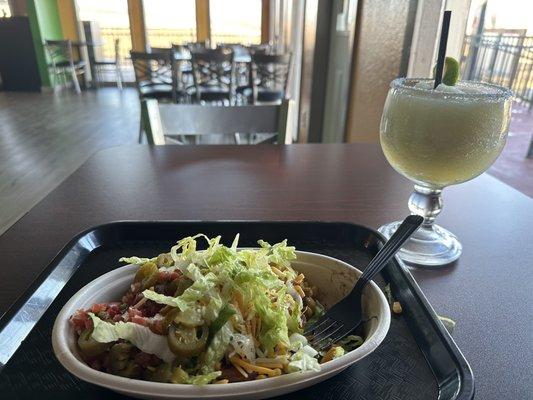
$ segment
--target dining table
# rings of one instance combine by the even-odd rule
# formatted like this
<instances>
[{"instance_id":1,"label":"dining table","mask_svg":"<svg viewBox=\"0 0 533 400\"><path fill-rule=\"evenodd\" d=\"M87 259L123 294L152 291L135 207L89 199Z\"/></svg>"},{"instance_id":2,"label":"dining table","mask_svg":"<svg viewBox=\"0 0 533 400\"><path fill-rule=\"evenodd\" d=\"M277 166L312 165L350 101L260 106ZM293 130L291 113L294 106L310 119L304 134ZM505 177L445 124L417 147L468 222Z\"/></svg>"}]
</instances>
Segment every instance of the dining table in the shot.
<instances>
[{"instance_id":1,"label":"dining table","mask_svg":"<svg viewBox=\"0 0 533 400\"><path fill-rule=\"evenodd\" d=\"M156 146L138 145L114 147L97 152L69 177L0 236L0 315L4 314L68 241L78 233L94 226L120 220L255 221L340 221L360 224L376 229L382 224L405 217L408 213L407 202L413 185L388 164L378 144L303 144L281 145ZM452 336L472 368L475 380L476 399L516 400L533 398L533 382L531 375L533 360L533 200L486 173L471 181L444 189L444 209L436 221L457 235L463 245L463 254L456 263L435 269L412 268L410 271L437 314L448 317L457 323Z\"/></svg>"}]
</instances>

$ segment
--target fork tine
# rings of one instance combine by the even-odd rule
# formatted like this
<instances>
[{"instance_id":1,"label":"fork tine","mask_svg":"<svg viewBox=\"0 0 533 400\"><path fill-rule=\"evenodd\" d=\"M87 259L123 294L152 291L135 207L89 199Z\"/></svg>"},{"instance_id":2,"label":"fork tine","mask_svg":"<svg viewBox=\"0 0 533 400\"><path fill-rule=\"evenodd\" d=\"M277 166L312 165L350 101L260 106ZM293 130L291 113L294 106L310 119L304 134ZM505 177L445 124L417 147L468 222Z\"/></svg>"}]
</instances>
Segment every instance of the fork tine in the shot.
<instances>
[{"instance_id":1,"label":"fork tine","mask_svg":"<svg viewBox=\"0 0 533 400\"><path fill-rule=\"evenodd\" d=\"M336 321L330 319L327 324L323 324L321 328L313 331L312 335L310 335L311 337L311 341L313 341L317 336L321 335L325 332L329 330L336 325Z\"/></svg>"},{"instance_id":2,"label":"fork tine","mask_svg":"<svg viewBox=\"0 0 533 400\"><path fill-rule=\"evenodd\" d=\"M326 341L323 343L318 347L314 346L315 350L320 351L325 350L331 343L331 345L336 343L351 332L352 332L352 329L347 329L345 328L335 333L330 336L330 341Z\"/></svg>"},{"instance_id":3,"label":"fork tine","mask_svg":"<svg viewBox=\"0 0 533 400\"><path fill-rule=\"evenodd\" d=\"M328 316L324 315L315 323L310 326L306 327L304 330L304 334L305 336L309 335L312 331L314 331L321 326L326 322L331 320Z\"/></svg>"},{"instance_id":4,"label":"fork tine","mask_svg":"<svg viewBox=\"0 0 533 400\"><path fill-rule=\"evenodd\" d=\"M329 340L324 340L320 342L319 341L320 345L316 344L318 345L313 346L315 350L320 351L326 350L331 345L336 343L341 339L353 331L349 328L343 327L343 329L341 329L335 332L330 335Z\"/></svg>"},{"instance_id":5,"label":"fork tine","mask_svg":"<svg viewBox=\"0 0 533 400\"><path fill-rule=\"evenodd\" d=\"M332 323L334 324L330 325L328 329L323 331L319 334L313 336L310 342L311 346L314 347L316 346L323 341L328 339L334 334L340 330L343 329L344 325L339 323Z\"/></svg>"}]
</instances>

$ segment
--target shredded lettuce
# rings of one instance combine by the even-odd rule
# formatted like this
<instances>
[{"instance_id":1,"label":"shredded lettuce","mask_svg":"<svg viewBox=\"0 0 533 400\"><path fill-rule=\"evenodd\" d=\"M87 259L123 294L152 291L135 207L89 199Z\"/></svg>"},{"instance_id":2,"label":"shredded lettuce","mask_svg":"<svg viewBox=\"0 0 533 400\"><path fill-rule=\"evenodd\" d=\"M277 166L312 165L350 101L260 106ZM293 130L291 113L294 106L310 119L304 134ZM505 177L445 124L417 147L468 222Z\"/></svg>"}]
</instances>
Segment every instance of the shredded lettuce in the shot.
<instances>
[{"instance_id":1,"label":"shredded lettuce","mask_svg":"<svg viewBox=\"0 0 533 400\"><path fill-rule=\"evenodd\" d=\"M262 291L256 289L254 295L253 303L255 307L255 312L261 319L262 324L259 336L259 341L267 352L273 352L276 345L281 344L289 348L289 340L288 333L287 318L283 307L277 307L273 306L271 299Z\"/></svg>"},{"instance_id":2,"label":"shredded lettuce","mask_svg":"<svg viewBox=\"0 0 533 400\"><path fill-rule=\"evenodd\" d=\"M304 349L311 346L304 346L304 347L292 355L288 364L287 369L289 373L295 372L316 371L320 371L320 365L317 359L310 355L306 353Z\"/></svg>"},{"instance_id":3,"label":"shredded lettuce","mask_svg":"<svg viewBox=\"0 0 533 400\"><path fill-rule=\"evenodd\" d=\"M129 257L123 257L119 259L119 262L124 262L128 264L139 265L141 265L147 262L152 262L156 260L156 258L141 258L136 256L133 256Z\"/></svg>"},{"instance_id":4,"label":"shredded lettuce","mask_svg":"<svg viewBox=\"0 0 533 400\"><path fill-rule=\"evenodd\" d=\"M232 316L236 314L235 308L227 303L220 309L220 311L217 316L211 324L209 328L209 333L211 340L215 334L225 325Z\"/></svg>"},{"instance_id":5,"label":"shredded lettuce","mask_svg":"<svg viewBox=\"0 0 533 400\"><path fill-rule=\"evenodd\" d=\"M215 371L204 374L202 374L191 376L184 370L180 367L178 367L173 370L171 381L172 383L183 384L203 385L209 383L221 375L221 371Z\"/></svg>"},{"instance_id":6,"label":"shredded lettuce","mask_svg":"<svg viewBox=\"0 0 533 400\"><path fill-rule=\"evenodd\" d=\"M251 360L251 361L255 359L255 346L253 338L251 335L247 335L236 333L231 338L230 344L233 348L235 353L246 359Z\"/></svg>"},{"instance_id":7,"label":"shredded lettuce","mask_svg":"<svg viewBox=\"0 0 533 400\"><path fill-rule=\"evenodd\" d=\"M188 382L189 384L198 385L204 385L209 383L221 375L221 371L215 371L204 374L197 375L190 377Z\"/></svg>"},{"instance_id":8,"label":"shredded lettuce","mask_svg":"<svg viewBox=\"0 0 533 400\"><path fill-rule=\"evenodd\" d=\"M215 284L216 278L214 274L210 273L203 275L199 268L194 264L190 264L184 271L185 275L193 281L193 284L183 292L183 294L177 297L168 296L157 293L151 290L147 290L143 291L143 295L147 298L160 304L164 304L173 307L177 307L184 312L191 308L195 307L198 300L208 297Z\"/></svg>"},{"instance_id":9,"label":"shredded lettuce","mask_svg":"<svg viewBox=\"0 0 533 400\"><path fill-rule=\"evenodd\" d=\"M158 335L154 333L147 327L131 322L118 322L114 324L102 320L92 313L88 313L92 320L94 327L91 337L97 342L106 343L113 342L121 339L126 340L142 351L156 356L167 362L172 362L176 356L169 349L166 336Z\"/></svg>"},{"instance_id":10,"label":"shredded lettuce","mask_svg":"<svg viewBox=\"0 0 533 400\"><path fill-rule=\"evenodd\" d=\"M155 292L155 291L146 289L142 292L143 296L148 299L153 301L159 304L164 304L173 307L178 307L178 305L175 297L169 296Z\"/></svg>"},{"instance_id":11,"label":"shredded lettuce","mask_svg":"<svg viewBox=\"0 0 533 400\"><path fill-rule=\"evenodd\" d=\"M208 373L214 370L214 365L222 359L228 350L228 346L232 338L233 330L230 322L227 322L213 337L207 349L203 355L202 363L203 361L202 373Z\"/></svg>"},{"instance_id":12,"label":"shredded lettuce","mask_svg":"<svg viewBox=\"0 0 533 400\"><path fill-rule=\"evenodd\" d=\"M308 342L307 338L303 335L299 333L293 333L289 338L290 345L289 349L294 352L298 351L299 350L303 347L308 344Z\"/></svg>"},{"instance_id":13,"label":"shredded lettuce","mask_svg":"<svg viewBox=\"0 0 533 400\"><path fill-rule=\"evenodd\" d=\"M273 263L285 269L290 267L290 262L296 259L295 247L291 246L287 246L287 240L271 245L269 243L259 239L258 243L261 247L269 250L268 255L268 259L270 263Z\"/></svg>"},{"instance_id":14,"label":"shredded lettuce","mask_svg":"<svg viewBox=\"0 0 533 400\"><path fill-rule=\"evenodd\" d=\"M301 311L302 309L300 303L293 301L289 294L287 294L285 299L286 299L286 306L285 311L286 309L287 323L289 332L300 332L302 323L301 322Z\"/></svg>"}]
</instances>

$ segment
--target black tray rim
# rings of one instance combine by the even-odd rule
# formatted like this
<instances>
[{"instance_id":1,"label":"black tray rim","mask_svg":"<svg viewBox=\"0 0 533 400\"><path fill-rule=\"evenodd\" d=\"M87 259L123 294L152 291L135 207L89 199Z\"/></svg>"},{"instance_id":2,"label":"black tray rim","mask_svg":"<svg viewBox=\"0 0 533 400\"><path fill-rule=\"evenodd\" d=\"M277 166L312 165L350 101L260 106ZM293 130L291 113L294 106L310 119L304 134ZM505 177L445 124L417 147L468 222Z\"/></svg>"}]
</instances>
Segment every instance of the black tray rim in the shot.
<instances>
[{"instance_id":1,"label":"black tray rim","mask_svg":"<svg viewBox=\"0 0 533 400\"><path fill-rule=\"evenodd\" d=\"M36 290L49 276L68 253L81 239L104 229L108 229L119 226L146 224L216 224L220 223L237 224L257 223L279 225L283 224L294 225L337 225L355 228L363 229L376 236L383 243L387 241L385 237L375 229L362 224L343 221L297 220L250 220L117 220L96 225L83 230L75 235L61 248L47 265L17 298L0 318L0 333ZM452 400L470 400L474 398L475 390L473 371L465 357L449 333L439 319L435 311L407 267L396 255L391 262L409 283L416 298L422 305L440 339L443 343L456 365L460 381L460 385ZM441 384L436 378L439 389L439 400ZM430 361L426 358L429 367L433 371ZM101 246L101 244L92 249L91 252ZM51 303L44 310L43 315L48 309ZM68 278L67 282L72 278L73 274ZM32 331L38 321L33 324ZM0 365L0 373L3 366Z\"/></svg>"}]
</instances>

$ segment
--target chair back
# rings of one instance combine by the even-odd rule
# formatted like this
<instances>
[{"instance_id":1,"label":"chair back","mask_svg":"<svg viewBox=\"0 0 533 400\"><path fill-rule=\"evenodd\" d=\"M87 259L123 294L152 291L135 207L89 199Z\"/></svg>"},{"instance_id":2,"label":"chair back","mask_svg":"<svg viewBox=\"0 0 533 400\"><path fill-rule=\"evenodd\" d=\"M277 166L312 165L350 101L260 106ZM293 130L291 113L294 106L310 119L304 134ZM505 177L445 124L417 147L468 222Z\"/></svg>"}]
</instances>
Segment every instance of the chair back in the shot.
<instances>
[{"instance_id":1,"label":"chair back","mask_svg":"<svg viewBox=\"0 0 533 400\"><path fill-rule=\"evenodd\" d=\"M200 50L191 50L191 59L193 71L193 77L196 97L199 102L201 98L201 94L203 90L216 90L220 92L227 92L229 97L233 93L234 79L234 55L232 49L204 49Z\"/></svg>"},{"instance_id":2,"label":"chair back","mask_svg":"<svg viewBox=\"0 0 533 400\"><path fill-rule=\"evenodd\" d=\"M254 53L251 57L251 76L250 80L252 85L253 100L254 104L260 101L280 101L285 98L291 64L291 54L287 53L278 55L273 55L258 53Z\"/></svg>"},{"instance_id":3,"label":"chair back","mask_svg":"<svg viewBox=\"0 0 533 400\"><path fill-rule=\"evenodd\" d=\"M212 46L210 46L210 41L208 40L203 40L205 41L194 42L190 42L186 43L187 48L192 51L197 50L208 49Z\"/></svg>"},{"instance_id":4,"label":"chair back","mask_svg":"<svg viewBox=\"0 0 533 400\"><path fill-rule=\"evenodd\" d=\"M184 135L202 135L248 133L252 134L267 133L278 133L267 142L283 144L290 142L286 135L287 125L292 109L292 101L288 100L278 105L255 105L233 106L201 105L194 104L190 105L182 104L159 103L151 98L141 101L141 111L149 144L162 145L166 143L165 137L174 138Z\"/></svg>"},{"instance_id":5,"label":"chair back","mask_svg":"<svg viewBox=\"0 0 533 400\"><path fill-rule=\"evenodd\" d=\"M149 47L148 50L149 53L164 53L171 52L172 48L170 47Z\"/></svg>"},{"instance_id":6,"label":"chair back","mask_svg":"<svg viewBox=\"0 0 533 400\"><path fill-rule=\"evenodd\" d=\"M252 54L269 54L271 51L271 46L268 44L259 44L257 45L248 45L247 48L249 53Z\"/></svg>"},{"instance_id":7,"label":"chair back","mask_svg":"<svg viewBox=\"0 0 533 400\"><path fill-rule=\"evenodd\" d=\"M131 58L134 69L136 83L140 94L143 88L150 86L166 87L174 93L176 88L175 74L173 72L173 59L171 49L165 49L165 51L157 52L142 52L130 51Z\"/></svg>"},{"instance_id":8,"label":"chair back","mask_svg":"<svg viewBox=\"0 0 533 400\"><path fill-rule=\"evenodd\" d=\"M190 65L191 53L191 52L188 46L183 44L172 44L171 48L174 55L175 60L183 62L187 61Z\"/></svg>"},{"instance_id":9,"label":"chair back","mask_svg":"<svg viewBox=\"0 0 533 400\"><path fill-rule=\"evenodd\" d=\"M56 67L56 65L62 62L68 62L73 67L74 61L72 47L72 42L69 40L45 40L45 48L48 55L53 66Z\"/></svg>"}]
</instances>

